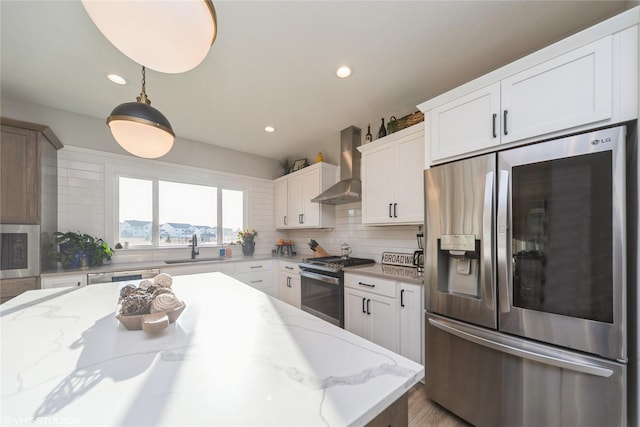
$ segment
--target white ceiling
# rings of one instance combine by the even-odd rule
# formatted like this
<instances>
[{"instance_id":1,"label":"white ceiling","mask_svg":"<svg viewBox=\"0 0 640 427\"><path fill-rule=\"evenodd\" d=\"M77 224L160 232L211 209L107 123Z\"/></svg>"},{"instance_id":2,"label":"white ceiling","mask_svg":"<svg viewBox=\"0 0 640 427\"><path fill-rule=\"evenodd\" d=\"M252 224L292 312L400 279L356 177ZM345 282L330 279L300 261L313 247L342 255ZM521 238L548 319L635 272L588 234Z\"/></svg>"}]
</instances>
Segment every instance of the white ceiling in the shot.
<instances>
[{"instance_id":1,"label":"white ceiling","mask_svg":"<svg viewBox=\"0 0 640 427\"><path fill-rule=\"evenodd\" d=\"M184 74L163 74L147 70L147 92L153 106L165 114L180 137L277 159L310 157L318 150L337 158L340 130L352 124L363 128L363 136L370 121L375 140L381 117L400 116L416 111L416 105L465 82L633 6L639 2L635 1L316 1L214 1L219 25L218 37L203 64ZM116 49L97 30L79 1L0 1L1 28L1 95L104 119L118 103L134 101L140 90L140 68ZM355 73L346 81L335 78L335 69L344 62L352 66ZM117 87L104 78L111 71L123 75L130 83ZM278 130L270 135L262 130L268 123Z\"/></svg>"}]
</instances>

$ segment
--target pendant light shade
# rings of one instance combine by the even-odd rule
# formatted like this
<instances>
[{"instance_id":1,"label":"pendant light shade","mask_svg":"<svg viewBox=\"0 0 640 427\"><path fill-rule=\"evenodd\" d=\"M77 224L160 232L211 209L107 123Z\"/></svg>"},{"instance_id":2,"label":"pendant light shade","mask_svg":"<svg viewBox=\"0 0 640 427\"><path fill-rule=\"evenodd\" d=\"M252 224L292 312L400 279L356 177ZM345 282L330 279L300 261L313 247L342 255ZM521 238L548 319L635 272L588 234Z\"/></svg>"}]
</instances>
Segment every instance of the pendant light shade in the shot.
<instances>
[{"instance_id":1,"label":"pendant light shade","mask_svg":"<svg viewBox=\"0 0 640 427\"><path fill-rule=\"evenodd\" d=\"M130 0L124 1L82 0L82 4L92 20L105 37L119 50L134 61L156 71L168 73L179 73L188 71L194 68L204 60L217 35L217 21L215 9L211 0Z\"/></svg>"},{"instance_id":2,"label":"pendant light shade","mask_svg":"<svg viewBox=\"0 0 640 427\"><path fill-rule=\"evenodd\" d=\"M107 119L107 123L114 137L120 146L134 155L145 158L156 158L165 155L172 148L175 137L174 131L166 117L159 111L151 106L146 91L145 67L142 67L142 91L136 102L129 102L118 105Z\"/></svg>"}]
</instances>

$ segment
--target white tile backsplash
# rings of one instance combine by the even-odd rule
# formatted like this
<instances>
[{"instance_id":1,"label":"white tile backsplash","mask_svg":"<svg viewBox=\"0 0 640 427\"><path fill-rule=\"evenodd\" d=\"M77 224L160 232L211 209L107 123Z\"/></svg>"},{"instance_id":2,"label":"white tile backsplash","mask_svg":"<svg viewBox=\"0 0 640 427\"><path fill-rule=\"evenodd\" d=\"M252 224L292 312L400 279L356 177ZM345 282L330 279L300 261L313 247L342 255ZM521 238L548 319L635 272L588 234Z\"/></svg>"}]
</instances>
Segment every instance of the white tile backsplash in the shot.
<instances>
[{"instance_id":1,"label":"white tile backsplash","mask_svg":"<svg viewBox=\"0 0 640 427\"><path fill-rule=\"evenodd\" d=\"M418 231L418 226L390 226L374 227L361 225L361 202L336 206L335 229L279 231L275 229L274 184L270 180L192 168L207 176L220 176L220 181L236 183L248 189L250 203L247 207L248 227L259 232L256 242L256 255L269 255L279 238L294 239L298 253L307 256L313 255L307 244L312 237L331 254L339 254L340 245L345 242L351 245L353 251L352 256L372 258L379 262L383 252L391 251L395 252L412 253L417 247L415 236ZM105 171L114 165L153 170L160 168L172 170L186 167L178 165L141 159L66 145L58 154L58 231L78 231L103 238L113 247L115 243L112 237L106 235L111 228L104 222L114 215L108 211L112 195L106 193L110 187L104 181L110 178ZM185 256L185 248L152 250L118 250L113 259L113 263L170 259ZM217 248L201 247L201 256L216 256ZM236 246L234 254L241 255L241 248Z\"/></svg>"}]
</instances>

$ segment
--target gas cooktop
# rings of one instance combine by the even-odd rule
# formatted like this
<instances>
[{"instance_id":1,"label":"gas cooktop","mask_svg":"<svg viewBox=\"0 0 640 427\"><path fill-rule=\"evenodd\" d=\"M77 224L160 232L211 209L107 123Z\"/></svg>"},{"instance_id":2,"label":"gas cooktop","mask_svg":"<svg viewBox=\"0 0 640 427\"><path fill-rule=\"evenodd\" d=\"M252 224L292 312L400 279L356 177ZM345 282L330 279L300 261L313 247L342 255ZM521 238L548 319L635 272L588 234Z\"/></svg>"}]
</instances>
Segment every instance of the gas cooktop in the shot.
<instances>
[{"instance_id":1,"label":"gas cooktop","mask_svg":"<svg viewBox=\"0 0 640 427\"><path fill-rule=\"evenodd\" d=\"M329 256L327 257L309 258L305 259L299 264L300 268L314 269L318 270L334 272L340 272L345 267L349 267L376 263L375 260L371 259L348 257L344 258L339 256Z\"/></svg>"}]
</instances>

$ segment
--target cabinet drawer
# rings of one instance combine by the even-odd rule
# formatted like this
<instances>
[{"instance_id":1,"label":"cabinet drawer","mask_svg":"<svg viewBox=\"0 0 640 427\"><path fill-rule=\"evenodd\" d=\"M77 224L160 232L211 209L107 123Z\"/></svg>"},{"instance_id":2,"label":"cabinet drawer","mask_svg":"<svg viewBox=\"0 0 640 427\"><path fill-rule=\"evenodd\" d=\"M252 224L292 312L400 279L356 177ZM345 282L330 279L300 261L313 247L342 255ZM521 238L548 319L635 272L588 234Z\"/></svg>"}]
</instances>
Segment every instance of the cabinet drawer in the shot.
<instances>
[{"instance_id":1,"label":"cabinet drawer","mask_svg":"<svg viewBox=\"0 0 640 427\"><path fill-rule=\"evenodd\" d=\"M55 276L47 277L41 277L41 288L44 289L50 288L69 287L73 286L78 287L87 285L87 274L78 274L76 275Z\"/></svg>"},{"instance_id":2,"label":"cabinet drawer","mask_svg":"<svg viewBox=\"0 0 640 427\"><path fill-rule=\"evenodd\" d=\"M279 270L289 274L299 274L299 267L297 263L292 262L280 261Z\"/></svg>"},{"instance_id":3,"label":"cabinet drawer","mask_svg":"<svg viewBox=\"0 0 640 427\"><path fill-rule=\"evenodd\" d=\"M273 266L273 260L262 260L260 261L246 262L236 263L236 273L247 273L252 272L271 271Z\"/></svg>"},{"instance_id":4,"label":"cabinet drawer","mask_svg":"<svg viewBox=\"0 0 640 427\"><path fill-rule=\"evenodd\" d=\"M270 295L274 295L275 294L273 282L273 277L271 271L252 271L254 272L238 273L232 276L238 280L248 285L264 292Z\"/></svg>"},{"instance_id":5,"label":"cabinet drawer","mask_svg":"<svg viewBox=\"0 0 640 427\"><path fill-rule=\"evenodd\" d=\"M345 286L353 289L357 289L368 292L393 298L397 298L397 284L395 281L364 275L345 273Z\"/></svg>"}]
</instances>

